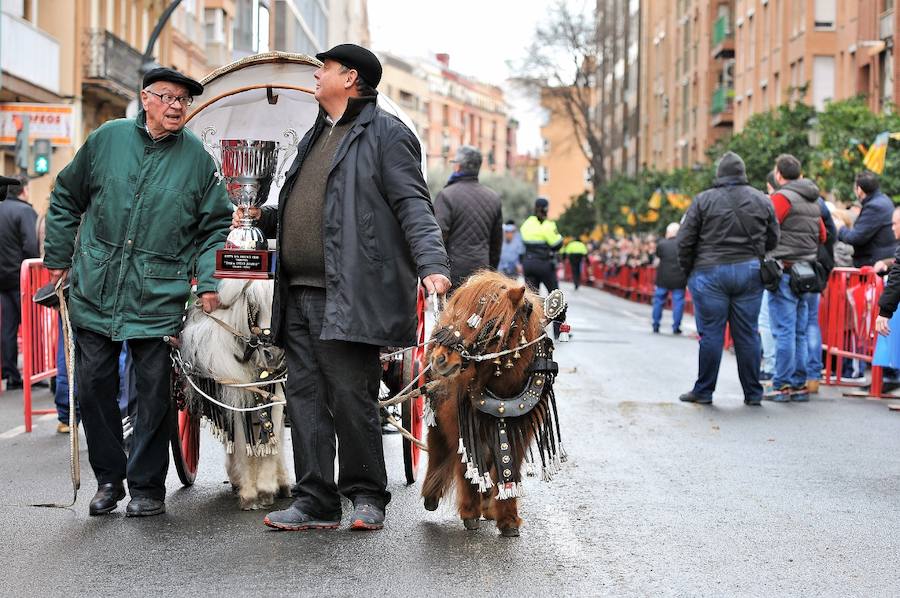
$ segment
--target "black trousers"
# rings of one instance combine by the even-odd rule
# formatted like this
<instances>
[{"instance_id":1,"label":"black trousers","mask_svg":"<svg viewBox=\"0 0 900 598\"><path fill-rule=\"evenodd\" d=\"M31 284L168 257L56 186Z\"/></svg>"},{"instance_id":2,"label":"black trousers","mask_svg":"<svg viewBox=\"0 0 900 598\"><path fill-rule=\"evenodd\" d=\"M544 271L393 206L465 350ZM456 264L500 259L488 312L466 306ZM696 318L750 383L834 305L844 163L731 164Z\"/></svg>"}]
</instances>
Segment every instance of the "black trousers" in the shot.
<instances>
[{"instance_id":1,"label":"black trousers","mask_svg":"<svg viewBox=\"0 0 900 598\"><path fill-rule=\"evenodd\" d=\"M171 400L170 395L171 364L169 346L160 339L128 339L134 366L135 408L131 449L127 457L123 445L122 417L117 401L119 390L119 357L123 343L86 329L78 328L75 333L76 341L75 367L79 404L87 442L90 463L99 484L120 482L127 478L130 496L146 496L161 500L165 500L165 483L169 459L169 444L172 421L170 417Z\"/></svg>"},{"instance_id":2,"label":"black trousers","mask_svg":"<svg viewBox=\"0 0 900 598\"><path fill-rule=\"evenodd\" d=\"M579 288L581 284L582 272L582 261L584 256L580 254L570 254L568 257L572 273L575 290Z\"/></svg>"},{"instance_id":3,"label":"black trousers","mask_svg":"<svg viewBox=\"0 0 900 598\"><path fill-rule=\"evenodd\" d=\"M377 346L343 341L320 340L325 308L325 289L309 287L292 287L285 315L285 346L288 375L286 386L287 407L290 417L296 481L294 492L306 513L320 517L339 518L341 513L340 494L355 502L367 502L383 508L390 501L384 458L379 411L377 403L382 370ZM338 480L335 484L334 460L338 452Z\"/></svg>"},{"instance_id":4,"label":"black trousers","mask_svg":"<svg viewBox=\"0 0 900 598\"><path fill-rule=\"evenodd\" d=\"M21 319L20 296L20 290L18 286L12 289L0 290L0 356L3 360L0 364L0 370L2 377L13 383L22 382L22 376L18 369L18 357L17 334Z\"/></svg>"}]
</instances>

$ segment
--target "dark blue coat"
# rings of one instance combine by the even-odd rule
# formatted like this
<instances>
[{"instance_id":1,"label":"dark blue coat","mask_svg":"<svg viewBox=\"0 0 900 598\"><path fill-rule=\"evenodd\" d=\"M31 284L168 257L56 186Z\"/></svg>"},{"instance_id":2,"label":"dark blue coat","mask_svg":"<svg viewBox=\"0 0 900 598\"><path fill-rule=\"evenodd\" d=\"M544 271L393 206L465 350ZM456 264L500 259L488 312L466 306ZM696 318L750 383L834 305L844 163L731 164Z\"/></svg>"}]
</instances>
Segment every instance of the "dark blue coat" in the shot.
<instances>
[{"instance_id":1,"label":"dark blue coat","mask_svg":"<svg viewBox=\"0 0 900 598\"><path fill-rule=\"evenodd\" d=\"M852 229L844 228L838 232L838 239L854 247L853 263L855 267L872 265L878 260L893 257L896 243L891 226L892 213L895 206L891 199L878 190L875 193L865 198L862 203L862 209Z\"/></svg>"}]
</instances>

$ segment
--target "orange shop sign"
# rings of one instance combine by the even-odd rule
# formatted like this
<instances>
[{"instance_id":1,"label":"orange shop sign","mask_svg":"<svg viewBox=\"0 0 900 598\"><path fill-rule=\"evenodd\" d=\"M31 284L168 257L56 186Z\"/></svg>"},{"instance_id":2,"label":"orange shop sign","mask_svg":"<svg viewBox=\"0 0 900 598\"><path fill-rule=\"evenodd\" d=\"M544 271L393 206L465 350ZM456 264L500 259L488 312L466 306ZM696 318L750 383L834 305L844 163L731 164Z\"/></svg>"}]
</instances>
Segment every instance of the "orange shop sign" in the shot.
<instances>
[{"instance_id":1,"label":"orange shop sign","mask_svg":"<svg viewBox=\"0 0 900 598\"><path fill-rule=\"evenodd\" d=\"M71 105L52 104L0 103L0 145L14 145L16 140L17 122L24 116L29 116L29 138L32 142L38 139L49 139L54 146L71 146L74 126L73 109Z\"/></svg>"}]
</instances>

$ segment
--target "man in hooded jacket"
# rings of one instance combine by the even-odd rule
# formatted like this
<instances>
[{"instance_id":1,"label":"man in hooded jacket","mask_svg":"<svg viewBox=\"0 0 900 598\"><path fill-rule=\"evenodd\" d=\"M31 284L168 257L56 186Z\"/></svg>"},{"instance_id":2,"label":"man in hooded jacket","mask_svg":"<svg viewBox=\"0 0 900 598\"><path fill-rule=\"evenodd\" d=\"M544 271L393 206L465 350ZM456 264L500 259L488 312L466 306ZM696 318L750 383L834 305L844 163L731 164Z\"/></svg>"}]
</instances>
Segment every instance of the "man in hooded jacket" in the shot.
<instances>
[{"instance_id":1,"label":"man in hooded jacket","mask_svg":"<svg viewBox=\"0 0 900 598\"><path fill-rule=\"evenodd\" d=\"M681 401L703 404L712 403L723 347L726 321L730 325L738 364L738 372L746 405L760 405L763 393L759 378L760 350L757 323L763 289L760 273L760 256L776 247L780 235L772 204L765 195L749 185L743 160L734 152L727 152L719 162L714 186L698 195L686 213L678 234L678 261L688 278L688 286L692 293L698 329L701 333L698 377L692 390L680 396Z\"/></svg>"},{"instance_id":2,"label":"man in hooded jacket","mask_svg":"<svg viewBox=\"0 0 900 598\"><path fill-rule=\"evenodd\" d=\"M782 262L784 271L778 290L769 295L770 325L776 340L776 362L772 389L764 397L777 401L808 401L807 378L807 334L809 311L809 293L796 294L791 288L790 266L798 262L814 262L817 258L819 245L826 243L827 235L819 204L819 190L813 181L801 177L801 164L795 156L785 154L776 158L775 177L780 189L770 197L781 228L781 235L772 257Z\"/></svg>"}]
</instances>

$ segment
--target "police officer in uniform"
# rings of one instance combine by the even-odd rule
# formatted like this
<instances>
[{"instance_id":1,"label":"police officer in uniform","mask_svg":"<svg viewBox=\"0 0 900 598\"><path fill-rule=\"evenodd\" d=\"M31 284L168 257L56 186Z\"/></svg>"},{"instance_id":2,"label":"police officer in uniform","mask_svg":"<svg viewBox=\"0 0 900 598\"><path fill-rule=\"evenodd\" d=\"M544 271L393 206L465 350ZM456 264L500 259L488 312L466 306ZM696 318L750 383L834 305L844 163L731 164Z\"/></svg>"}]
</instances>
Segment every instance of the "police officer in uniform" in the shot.
<instances>
[{"instance_id":1,"label":"police officer in uniform","mask_svg":"<svg viewBox=\"0 0 900 598\"><path fill-rule=\"evenodd\" d=\"M521 237L525 247L525 253L522 263L526 284L536 292L540 292L541 283L546 288L548 293L558 288L558 282L554 254L562 247L563 237L558 233L556 223L547 218L549 203L546 198L540 197L535 200L534 214L524 221L520 229ZM559 334L559 323L554 321L554 333L557 338Z\"/></svg>"}]
</instances>

